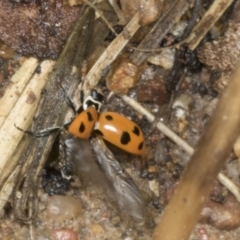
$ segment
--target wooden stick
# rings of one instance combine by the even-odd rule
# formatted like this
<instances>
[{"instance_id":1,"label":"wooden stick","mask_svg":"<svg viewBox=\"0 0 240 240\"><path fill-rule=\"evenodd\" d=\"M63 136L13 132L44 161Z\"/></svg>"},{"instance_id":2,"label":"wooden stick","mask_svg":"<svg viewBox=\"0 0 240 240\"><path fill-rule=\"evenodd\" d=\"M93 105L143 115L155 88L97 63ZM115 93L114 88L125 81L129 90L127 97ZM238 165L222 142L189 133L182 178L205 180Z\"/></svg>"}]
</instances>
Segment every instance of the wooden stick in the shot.
<instances>
[{"instance_id":1,"label":"wooden stick","mask_svg":"<svg viewBox=\"0 0 240 240\"><path fill-rule=\"evenodd\" d=\"M199 217L200 212L212 188L215 178L223 166L228 155L229 155L235 140L239 134L240 116L240 98L238 97L240 93L240 84L239 80L240 76L240 68L239 66L226 90L222 96L217 107L206 128L199 142L198 146L182 176L173 196L165 210L165 211L159 224L155 230L153 237L154 240L171 240L188 239Z\"/></svg>"},{"instance_id":2,"label":"wooden stick","mask_svg":"<svg viewBox=\"0 0 240 240\"><path fill-rule=\"evenodd\" d=\"M0 101L0 113L1 111L0 120L0 127L6 119L12 108L17 101L23 90L30 79L36 68L38 64L38 60L34 58L30 58L25 60L23 64L18 70L12 77L10 81L12 83L11 84L8 88L3 97Z\"/></svg>"},{"instance_id":3,"label":"wooden stick","mask_svg":"<svg viewBox=\"0 0 240 240\"><path fill-rule=\"evenodd\" d=\"M24 90L17 100L16 104L14 106L9 114L3 123L0 129L0 151L1 155L0 164L0 172L1 170L0 183L1 188L0 195L0 210L4 207L10 196L17 180L18 173L21 169L21 165L18 165L19 157L26 147L29 141L20 141L23 137L24 133L16 129L14 124L21 125L24 129L28 129L31 123L37 107L41 95L41 91L44 86L45 85L48 73L51 71L54 64L54 61L45 60L41 65L41 74L35 74L31 80L23 86ZM18 74L18 70L15 75L16 77ZM20 75L22 70L20 69ZM19 141L21 143L19 146Z\"/></svg>"},{"instance_id":4,"label":"wooden stick","mask_svg":"<svg viewBox=\"0 0 240 240\"><path fill-rule=\"evenodd\" d=\"M20 166L17 166L9 176L4 185L1 189L0 196L0 209L1 209L5 206L6 202L9 200L10 194L11 196L15 184L16 178L21 168Z\"/></svg>"},{"instance_id":5,"label":"wooden stick","mask_svg":"<svg viewBox=\"0 0 240 240\"><path fill-rule=\"evenodd\" d=\"M14 125L20 126L27 129L31 123L38 104L43 86L45 85L48 73L51 71L55 62L46 60L41 64L42 70L40 75L36 74L25 88L21 96L18 100L16 104L12 109L7 118L2 125L0 129L0 144L1 142L0 149L1 158L0 169L1 173L5 167L5 163L14 150L21 139L25 133L18 131Z\"/></svg>"},{"instance_id":6,"label":"wooden stick","mask_svg":"<svg viewBox=\"0 0 240 240\"><path fill-rule=\"evenodd\" d=\"M195 49L206 34L221 16L233 1L234 0L215 0L204 16L201 20L194 28L192 32L189 37L184 41L188 43L188 45L189 49L193 50Z\"/></svg>"}]
</instances>

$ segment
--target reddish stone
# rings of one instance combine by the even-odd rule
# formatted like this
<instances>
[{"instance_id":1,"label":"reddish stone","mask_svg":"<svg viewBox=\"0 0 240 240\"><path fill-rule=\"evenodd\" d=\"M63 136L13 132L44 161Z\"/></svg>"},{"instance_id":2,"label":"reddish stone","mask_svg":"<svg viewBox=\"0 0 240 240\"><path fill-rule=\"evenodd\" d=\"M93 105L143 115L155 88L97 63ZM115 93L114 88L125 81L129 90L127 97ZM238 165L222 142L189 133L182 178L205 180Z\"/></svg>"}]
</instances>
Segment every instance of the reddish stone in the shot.
<instances>
[{"instance_id":1,"label":"reddish stone","mask_svg":"<svg viewBox=\"0 0 240 240\"><path fill-rule=\"evenodd\" d=\"M53 231L53 235L56 240L78 240L78 238L77 233L70 229L57 229Z\"/></svg>"}]
</instances>

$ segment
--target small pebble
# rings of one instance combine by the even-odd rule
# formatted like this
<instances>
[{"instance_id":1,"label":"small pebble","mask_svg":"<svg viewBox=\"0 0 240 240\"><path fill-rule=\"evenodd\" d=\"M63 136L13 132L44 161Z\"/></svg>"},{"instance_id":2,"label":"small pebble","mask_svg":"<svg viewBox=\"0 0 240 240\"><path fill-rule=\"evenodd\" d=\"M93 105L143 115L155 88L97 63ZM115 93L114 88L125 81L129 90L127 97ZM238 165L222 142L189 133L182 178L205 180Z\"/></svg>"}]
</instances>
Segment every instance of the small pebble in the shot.
<instances>
[{"instance_id":1,"label":"small pebble","mask_svg":"<svg viewBox=\"0 0 240 240\"><path fill-rule=\"evenodd\" d=\"M148 61L149 62L155 65L158 65L166 69L171 69L173 66L174 61L175 57L175 49L169 49L165 48L167 49L163 49L161 53L155 54L153 54L149 56Z\"/></svg>"},{"instance_id":2,"label":"small pebble","mask_svg":"<svg viewBox=\"0 0 240 240\"><path fill-rule=\"evenodd\" d=\"M149 182L149 187L150 189L155 195L156 196L158 197L159 195L159 186L158 182L154 179L150 181Z\"/></svg>"},{"instance_id":3,"label":"small pebble","mask_svg":"<svg viewBox=\"0 0 240 240\"><path fill-rule=\"evenodd\" d=\"M115 225L119 224L121 220L118 216L113 216L110 221L111 221L112 224Z\"/></svg>"},{"instance_id":4,"label":"small pebble","mask_svg":"<svg viewBox=\"0 0 240 240\"><path fill-rule=\"evenodd\" d=\"M150 166L152 165L148 166L148 172L151 173L155 173L156 171L156 167L154 166Z\"/></svg>"},{"instance_id":5,"label":"small pebble","mask_svg":"<svg viewBox=\"0 0 240 240\"><path fill-rule=\"evenodd\" d=\"M0 57L5 59L9 59L13 57L14 53L13 49L9 47L3 43L0 42Z\"/></svg>"},{"instance_id":6,"label":"small pebble","mask_svg":"<svg viewBox=\"0 0 240 240\"><path fill-rule=\"evenodd\" d=\"M132 240L134 239L130 237L126 237L126 238L123 239L125 240Z\"/></svg>"},{"instance_id":7,"label":"small pebble","mask_svg":"<svg viewBox=\"0 0 240 240\"><path fill-rule=\"evenodd\" d=\"M233 182L235 182L239 181L239 166L240 168L239 158L237 162L237 160L233 160L227 163L225 167L226 167L227 175L232 181L233 179Z\"/></svg>"},{"instance_id":8,"label":"small pebble","mask_svg":"<svg viewBox=\"0 0 240 240\"><path fill-rule=\"evenodd\" d=\"M200 222L209 224L221 230L232 230L240 227L240 203L231 195L229 195L223 204L217 203L212 201L208 201L203 208L201 213Z\"/></svg>"},{"instance_id":9,"label":"small pebble","mask_svg":"<svg viewBox=\"0 0 240 240\"><path fill-rule=\"evenodd\" d=\"M204 111L208 116L211 116L213 113L216 107L219 100L219 98L213 98L215 99L211 100L205 108Z\"/></svg>"},{"instance_id":10,"label":"small pebble","mask_svg":"<svg viewBox=\"0 0 240 240\"><path fill-rule=\"evenodd\" d=\"M176 110L176 115L178 118L185 119L189 112L189 106L192 101L192 98L189 96L185 94L181 94L181 95L177 97L173 103L172 108Z\"/></svg>"},{"instance_id":11,"label":"small pebble","mask_svg":"<svg viewBox=\"0 0 240 240\"><path fill-rule=\"evenodd\" d=\"M128 1L120 0L121 9L122 13L127 21L128 22L138 11L139 15L139 22L141 26L144 26L153 22L157 19L160 14L163 7L163 5L161 2L161 1L142 1L136 0Z\"/></svg>"},{"instance_id":12,"label":"small pebble","mask_svg":"<svg viewBox=\"0 0 240 240\"><path fill-rule=\"evenodd\" d=\"M40 197L40 201L42 202L46 202L48 198L48 194L47 193L43 193Z\"/></svg>"},{"instance_id":13,"label":"small pebble","mask_svg":"<svg viewBox=\"0 0 240 240\"><path fill-rule=\"evenodd\" d=\"M55 195L48 198L48 205L47 207L46 214L49 219L55 219L53 220L60 222L69 219L71 219L80 215L82 210L81 202L79 200L72 198L74 197L66 196Z\"/></svg>"},{"instance_id":14,"label":"small pebble","mask_svg":"<svg viewBox=\"0 0 240 240\"><path fill-rule=\"evenodd\" d=\"M109 90L120 94L126 94L129 90L129 89L134 87L136 84L140 76L144 69L144 65L137 66L127 60L128 59L123 58L115 61L111 70L106 78L106 84Z\"/></svg>"},{"instance_id":15,"label":"small pebble","mask_svg":"<svg viewBox=\"0 0 240 240\"><path fill-rule=\"evenodd\" d=\"M137 92L137 97L138 101L142 102L153 103L158 105L162 105L168 102L170 97L169 93L167 92L165 87L165 83L159 79L151 79L153 80L148 80L143 83L139 88Z\"/></svg>"},{"instance_id":16,"label":"small pebble","mask_svg":"<svg viewBox=\"0 0 240 240\"><path fill-rule=\"evenodd\" d=\"M103 227L99 224L95 223L97 224L92 224L89 229L91 229L89 230L93 233L91 234L98 235L99 235L103 233L104 231Z\"/></svg>"},{"instance_id":17,"label":"small pebble","mask_svg":"<svg viewBox=\"0 0 240 240\"><path fill-rule=\"evenodd\" d=\"M167 159L167 147L166 142L165 140L161 140L157 143L156 148L154 155L154 159L156 162L157 163L163 165L166 163Z\"/></svg>"},{"instance_id":18,"label":"small pebble","mask_svg":"<svg viewBox=\"0 0 240 240\"><path fill-rule=\"evenodd\" d=\"M57 229L53 231L53 234L52 234L55 240L78 240L78 238L77 233L70 229Z\"/></svg>"},{"instance_id":19,"label":"small pebble","mask_svg":"<svg viewBox=\"0 0 240 240\"><path fill-rule=\"evenodd\" d=\"M152 201L152 203L153 207L157 209L161 209L161 205L158 198L154 198Z\"/></svg>"}]
</instances>

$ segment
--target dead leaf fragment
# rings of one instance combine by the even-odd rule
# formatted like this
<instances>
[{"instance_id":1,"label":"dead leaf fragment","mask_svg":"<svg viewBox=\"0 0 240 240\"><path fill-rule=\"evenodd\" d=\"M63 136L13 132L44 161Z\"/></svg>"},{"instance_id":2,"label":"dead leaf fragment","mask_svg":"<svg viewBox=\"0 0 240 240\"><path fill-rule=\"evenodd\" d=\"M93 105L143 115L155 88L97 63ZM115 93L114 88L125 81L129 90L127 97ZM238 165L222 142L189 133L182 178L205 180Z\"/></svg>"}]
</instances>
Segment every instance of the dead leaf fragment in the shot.
<instances>
[{"instance_id":1,"label":"dead leaf fragment","mask_svg":"<svg viewBox=\"0 0 240 240\"><path fill-rule=\"evenodd\" d=\"M116 93L122 94L126 94L130 88L134 87L136 85L137 81L141 74L144 68L145 64L143 64L139 66L137 66L125 59L121 58L121 59L114 62L112 70L111 70L106 79L106 81L108 89Z\"/></svg>"},{"instance_id":2,"label":"dead leaf fragment","mask_svg":"<svg viewBox=\"0 0 240 240\"><path fill-rule=\"evenodd\" d=\"M208 42L206 43L198 49L198 57L200 61L204 64L210 69L214 71L218 71L221 73L221 77L215 82L214 87L218 90L222 90L225 88L229 81L232 71L239 65L240 61L240 46L239 42L240 32L240 23L236 23L230 22L227 29L222 37L221 37L216 41Z\"/></svg>"}]
</instances>

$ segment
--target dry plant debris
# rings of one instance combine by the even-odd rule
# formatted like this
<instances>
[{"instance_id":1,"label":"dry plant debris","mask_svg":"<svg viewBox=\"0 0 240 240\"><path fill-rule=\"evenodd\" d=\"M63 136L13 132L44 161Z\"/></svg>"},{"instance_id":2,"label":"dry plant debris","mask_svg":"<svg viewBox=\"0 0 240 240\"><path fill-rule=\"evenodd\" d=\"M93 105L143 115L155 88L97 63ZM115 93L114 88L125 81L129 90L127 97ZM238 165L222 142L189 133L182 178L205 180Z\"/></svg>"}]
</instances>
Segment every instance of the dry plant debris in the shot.
<instances>
[{"instance_id":1,"label":"dry plant debris","mask_svg":"<svg viewBox=\"0 0 240 240\"><path fill-rule=\"evenodd\" d=\"M129 89L134 87L136 84L144 69L145 64L139 65L141 66L137 66L127 60L126 57L122 57L124 58L119 58L114 62L111 70L107 76L106 79L106 84L107 88L115 93L122 94L126 94L129 90Z\"/></svg>"},{"instance_id":2,"label":"dry plant debris","mask_svg":"<svg viewBox=\"0 0 240 240\"><path fill-rule=\"evenodd\" d=\"M239 44L240 30L240 23L236 22L230 22L223 36L216 41L206 43L202 47L198 49L198 56L201 62L203 62L207 67L213 71L219 71L222 75L215 85L215 87L218 91L222 91L226 86L229 82L232 71L239 65L240 61L240 48ZM220 62L219 59L223 59Z\"/></svg>"}]
</instances>

